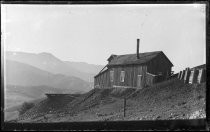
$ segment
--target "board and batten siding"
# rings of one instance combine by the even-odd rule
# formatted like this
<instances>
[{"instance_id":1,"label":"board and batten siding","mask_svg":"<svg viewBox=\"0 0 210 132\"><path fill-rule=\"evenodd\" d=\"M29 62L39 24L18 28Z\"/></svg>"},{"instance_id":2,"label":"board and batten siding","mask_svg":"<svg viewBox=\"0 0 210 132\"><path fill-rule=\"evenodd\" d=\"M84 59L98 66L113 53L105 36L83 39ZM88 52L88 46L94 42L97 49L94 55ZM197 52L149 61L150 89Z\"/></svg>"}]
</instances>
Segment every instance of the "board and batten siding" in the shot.
<instances>
[{"instance_id":1,"label":"board and batten siding","mask_svg":"<svg viewBox=\"0 0 210 132\"><path fill-rule=\"evenodd\" d=\"M94 86L98 86L97 87L99 86L101 88L109 88L110 86L110 77L109 70L106 71L102 73L96 77L94 79Z\"/></svg>"},{"instance_id":2,"label":"board and batten siding","mask_svg":"<svg viewBox=\"0 0 210 132\"><path fill-rule=\"evenodd\" d=\"M159 73L157 72L162 72L162 74L166 79L171 73L171 63L169 63L169 62L165 56L166 55L161 54L159 55L152 60L147 63L148 69L147 69L149 73L157 75Z\"/></svg>"},{"instance_id":3,"label":"board and batten siding","mask_svg":"<svg viewBox=\"0 0 210 132\"><path fill-rule=\"evenodd\" d=\"M133 65L129 66L117 66L111 67L106 71L103 73L102 73L93 80L95 80L94 84L95 86L97 85L101 88L112 88L114 86L118 86L133 87L137 87L137 81L138 75L142 75L142 86L143 88L146 84L146 76L147 66L145 65ZM121 71L124 71L125 73L124 82L122 82L120 81L120 77ZM114 78L113 82L111 82L110 77L110 71L114 71Z\"/></svg>"}]
</instances>

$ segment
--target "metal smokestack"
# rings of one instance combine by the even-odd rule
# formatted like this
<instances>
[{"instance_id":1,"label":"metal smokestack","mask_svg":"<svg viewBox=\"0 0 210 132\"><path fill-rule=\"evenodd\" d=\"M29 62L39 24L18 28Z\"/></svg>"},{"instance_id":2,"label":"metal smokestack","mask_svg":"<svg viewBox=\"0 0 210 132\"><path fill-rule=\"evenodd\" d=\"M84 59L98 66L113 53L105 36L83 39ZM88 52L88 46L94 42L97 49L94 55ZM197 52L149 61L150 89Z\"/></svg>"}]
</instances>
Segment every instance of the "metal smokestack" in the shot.
<instances>
[{"instance_id":1,"label":"metal smokestack","mask_svg":"<svg viewBox=\"0 0 210 132\"><path fill-rule=\"evenodd\" d=\"M137 59L141 58L139 56L139 43L140 39L137 39L137 54L136 52L137 56Z\"/></svg>"}]
</instances>

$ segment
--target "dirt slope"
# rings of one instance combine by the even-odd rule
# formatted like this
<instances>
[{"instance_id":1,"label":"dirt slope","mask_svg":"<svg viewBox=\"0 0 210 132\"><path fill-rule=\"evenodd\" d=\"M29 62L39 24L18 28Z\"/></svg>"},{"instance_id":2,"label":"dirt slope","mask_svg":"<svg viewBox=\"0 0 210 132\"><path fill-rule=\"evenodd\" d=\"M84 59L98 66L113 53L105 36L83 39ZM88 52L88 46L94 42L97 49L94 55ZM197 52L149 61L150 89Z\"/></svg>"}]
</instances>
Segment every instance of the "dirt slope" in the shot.
<instances>
[{"instance_id":1,"label":"dirt slope","mask_svg":"<svg viewBox=\"0 0 210 132\"><path fill-rule=\"evenodd\" d=\"M141 90L131 89L132 88L124 89L120 88L110 89L95 89L74 99L69 97L65 97L53 100L47 99L39 103L33 108L28 111L23 115L18 118L17 122L53 122L76 121L84 121L107 120L150 120L173 119L186 119L201 118L205 118L205 99L206 99L205 95L206 83L192 85L190 84L185 84L178 79L174 79L162 83L152 87L145 88ZM125 96L127 98L126 113L126 117L123 116L123 99Z\"/></svg>"}]
</instances>

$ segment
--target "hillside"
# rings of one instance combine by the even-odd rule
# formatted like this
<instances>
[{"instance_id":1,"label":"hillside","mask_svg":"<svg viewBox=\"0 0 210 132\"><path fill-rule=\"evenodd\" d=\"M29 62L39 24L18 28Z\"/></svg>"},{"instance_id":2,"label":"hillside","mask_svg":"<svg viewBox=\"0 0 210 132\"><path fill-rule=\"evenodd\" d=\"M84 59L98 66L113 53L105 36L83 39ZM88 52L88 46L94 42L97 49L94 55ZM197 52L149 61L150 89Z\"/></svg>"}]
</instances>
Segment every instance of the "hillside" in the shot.
<instances>
[{"instance_id":1,"label":"hillside","mask_svg":"<svg viewBox=\"0 0 210 132\"><path fill-rule=\"evenodd\" d=\"M31 65L40 69L46 71L56 74L61 74L69 76L74 76L89 82L93 82L93 76L99 72L100 66L87 64L79 67L80 63L74 63L68 62L68 63L59 59L53 55L45 52L37 54L32 53L18 52L7 51L6 54L6 59L9 60L15 61ZM89 69L90 67L90 71L84 69ZM91 69L95 69L96 70L91 70Z\"/></svg>"},{"instance_id":2,"label":"hillside","mask_svg":"<svg viewBox=\"0 0 210 132\"><path fill-rule=\"evenodd\" d=\"M62 89L54 88L47 86L26 86L10 85L6 85L5 89L5 108L9 108L13 106L15 106L21 104L25 101L27 101L41 98L45 97L45 93L61 93L62 91Z\"/></svg>"},{"instance_id":3,"label":"hillside","mask_svg":"<svg viewBox=\"0 0 210 132\"><path fill-rule=\"evenodd\" d=\"M84 81L78 78L70 76L66 76L61 74L53 74L29 65L15 61L7 60L6 63L6 84L9 85L29 86L41 86L43 85L48 86L54 88L62 89L63 91L66 90L70 92L86 92L90 90L90 83Z\"/></svg>"},{"instance_id":4,"label":"hillside","mask_svg":"<svg viewBox=\"0 0 210 132\"><path fill-rule=\"evenodd\" d=\"M8 120L13 119L17 117L18 117L18 109L21 107L22 103L27 102L31 102L37 103L42 100L46 98L45 93L70 93L73 91L66 89L67 90L63 89L55 88L47 86L41 85L43 86L26 86L10 85L6 85L5 90L5 99L4 97L5 105L4 103L5 111L5 119Z\"/></svg>"},{"instance_id":5,"label":"hillside","mask_svg":"<svg viewBox=\"0 0 210 132\"><path fill-rule=\"evenodd\" d=\"M31 109L21 116L15 121L20 122L52 122L75 121L116 120L150 120L173 119L186 119L201 118L205 118L205 102L206 98L205 95L206 83L192 85L190 84L185 84L177 79L173 79L157 85L157 86L145 88L141 90L139 89L134 89L130 88L126 89L119 88L109 89L95 89L74 99L66 97L61 98L52 100L48 98L38 103ZM127 97L126 114L123 118L123 97Z\"/></svg>"},{"instance_id":6,"label":"hillside","mask_svg":"<svg viewBox=\"0 0 210 132\"><path fill-rule=\"evenodd\" d=\"M21 98L16 98L18 99L14 101L13 99L10 103L14 103L12 104L5 103L7 104L4 104L8 106L5 106L4 117L6 122L7 121L12 120L18 118L19 114L18 109L19 111L22 106L23 102L31 102L35 104L41 102L41 101L46 99L46 97L42 97L41 99L39 95L39 98L40 99L32 98L28 98L28 100L27 101L21 100L24 96L21 96ZM18 96L14 96L14 98L16 97ZM5 100L6 102L9 100Z\"/></svg>"},{"instance_id":7,"label":"hillside","mask_svg":"<svg viewBox=\"0 0 210 132\"><path fill-rule=\"evenodd\" d=\"M30 65L14 61L8 60L6 60L5 75L5 84L4 88L5 94L5 108L7 109L21 104L26 101L30 101L41 98L45 97L44 93L83 93L89 91L92 87L91 88L91 83L89 83L79 78L60 74L53 74L43 70L37 68ZM16 111L6 112L8 118L13 117L17 115Z\"/></svg>"}]
</instances>

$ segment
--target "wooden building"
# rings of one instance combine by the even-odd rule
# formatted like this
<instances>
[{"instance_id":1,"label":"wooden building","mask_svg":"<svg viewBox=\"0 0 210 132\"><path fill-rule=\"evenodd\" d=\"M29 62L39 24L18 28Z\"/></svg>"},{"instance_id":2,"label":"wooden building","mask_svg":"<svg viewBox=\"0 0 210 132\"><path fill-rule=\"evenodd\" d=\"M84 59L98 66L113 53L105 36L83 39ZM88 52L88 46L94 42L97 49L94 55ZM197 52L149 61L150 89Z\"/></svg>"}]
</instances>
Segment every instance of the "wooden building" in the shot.
<instances>
[{"instance_id":1,"label":"wooden building","mask_svg":"<svg viewBox=\"0 0 210 132\"><path fill-rule=\"evenodd\" d=\"M139 53L139 39L137 39L137 52L136 54L116 55L112 55L107 59L108 63L94 78L94 88L111 88L115 87L136 88L142 88L148 86L150 86L156 83L167 79L171 74L171 69L173 65L167 57L162 51L149 52L143 53Z\"/></svg>"}]
</instances>

